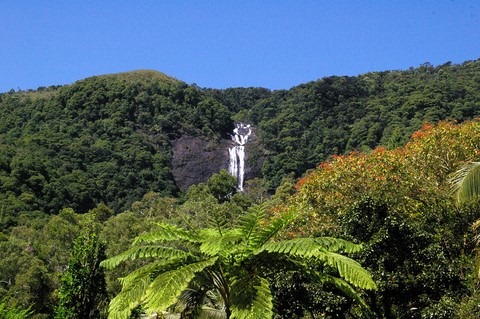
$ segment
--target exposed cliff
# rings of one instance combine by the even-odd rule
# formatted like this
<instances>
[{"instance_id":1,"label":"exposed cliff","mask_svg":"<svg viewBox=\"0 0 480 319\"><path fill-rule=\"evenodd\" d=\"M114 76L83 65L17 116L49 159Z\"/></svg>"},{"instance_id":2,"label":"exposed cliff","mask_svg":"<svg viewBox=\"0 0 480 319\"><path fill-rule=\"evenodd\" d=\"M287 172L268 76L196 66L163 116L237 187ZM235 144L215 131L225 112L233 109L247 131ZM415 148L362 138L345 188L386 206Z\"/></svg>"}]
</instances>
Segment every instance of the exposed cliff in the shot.
<instances>
[{"instance_id":1,"label":"exposed cliff","mask_svg":"<svg viewBox=\"0 0 480 319\"><path fill-rule=\"evenodd\" d=\"M234 143L228 139L223 139L215 141L209 140L203 137L188 135L184 135L172 142L172 172L176 183L179 188L185 189L192 185L207 181L211 175L218 172L223 169L228 169L228 150ZM264 159L258 139L256 139L255 130L253 130L251 142L245 145L246 155L245 176L245 180L260 176L261 172L261 167Z\"/></svg>"},{"instance_id":2,"label":"exposed cliff","mask_svg":"<svg viewBox=\"0 0 480 319\"><path fill-rule=\"evenodd\" d=\"M185 135L177 139L172 142L173 149L172 168L172 172L177 185L182 189L184 189L191 185L207 181L212 174L227 168L228 162L228 147L229 143L226 139L219 142L214 142L198 137Z\"/></svg>"}]
</instances>

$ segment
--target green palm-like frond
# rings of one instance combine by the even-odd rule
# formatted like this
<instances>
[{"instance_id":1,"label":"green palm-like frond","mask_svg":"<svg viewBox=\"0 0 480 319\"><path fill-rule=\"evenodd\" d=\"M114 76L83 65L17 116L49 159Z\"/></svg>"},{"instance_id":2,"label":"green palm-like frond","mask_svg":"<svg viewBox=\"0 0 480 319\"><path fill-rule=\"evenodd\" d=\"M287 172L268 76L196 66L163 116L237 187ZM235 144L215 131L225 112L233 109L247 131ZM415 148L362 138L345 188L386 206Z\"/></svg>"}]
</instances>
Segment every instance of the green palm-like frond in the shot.
<instances>
[{"instance_id":1,"label":"green palm-like frond","mask_svg":"<svg viewBox=\"0 0 480 319\"><path fill-rule=\"evenodd\" d=\"M243 240L243 236L241 232L235 229L227 232L224 232L223 236L215 235L217 236L211 236L204 239L200 247L200 251L208 256L225 255L231 252L236 249L236 244Z\"/></svg>"},{"instance_id":2,"label":"green palm-like frond","mask_svg":"<svg viewBox=\"0 0 480 319\"><path fill-rule=\"evenodd\" d=\"M113 298L110 302L108 319L126 319L130 318L131 312L134 308L140 304L140 301L136 300L129 299L127 295L123 293L119 293L118 295Z\"/></svg>"},{"instance_id":3,"label":"green palm-like frond","mask_svg":"<svg viewBox=\"0 0 480 319\"><path fill-rule=\"evenodd\" d=\"M333 252L338 252L340 251L346 253L353 253L360 252L363 248L361 244L356 244L346 240L330 237L318 237L314 239L316 243L317 243L323 247L327 250Z\"/></svg>"},{"instance_id":4,"label":"green palm-like frond","mask_svg":"<svg viewBox=\"0 0 480 319\"><path fill-rule=\"evenodd\" d=\"M137 237L132 248L102 262L102 266L110 269L116 267L123 261L147 258L149 263L121 279L122 291L110 302L110 319L127 319L132 309L139 305L146 307L148 313L163 311L175 304L178 311L220 317L230 315L230 319L271 319L273 315L273 307L272 294L267 281L262 274L268 274L278 266L273 260L278 260L284 268L301 271L339 287L346 295L359 300L354 288L375 289L376 287L369 273L353 260L340 254L358 252L362 247L344 240L327 237L321 238L302 238L271 243L270 239L286 227L296 216L295 211L291 210L280 216L267 220L264 207L259 206L242 217L239 228L226 227L219 218L212 228L193 230L189 230L166 224L158 224L159 230ZM215 292L223 301L224 310L208 296L209 292ZM316 267L311 267L311 262L325 266L329 272L316 272ZM193 290L200 285L203 289L193 295ZM174 247L188 247L188 252ZM187 298L188 304L182 297Z\"/></svg>"},{"instance_id":5,"label":"green palm-like frond","mask_svg":"<svg viewBox=\"0 0 480 319\"><path fill-rule=\"evenodd\" d=\"M459 203L466 202L470 200L478 198L480 195L480 162L473 162L465 165L459 170L455 173L451 180L456 197Z\"/></svg>"},{"instance_id":6,"label":"green palm-like frond","mask_svg":"<svg viewBox=\"0 0 480 319\"><path fill-rule=\"evenodd\" d=\"M316 254L318 250L323 248L315 239L311 238L298 238L296 239L280 241L280 242L267 243L254 252L256 254L266 251L273 253L278 253L288 255L303 257L312 257Z\"/></svg>"},{"instance_id":7,"label":"green palm-like frond","mask_svg":"<svg viewBox=\"0 0 480 319\"><path fill-rule=\"evenodd\" d=\"M328 238L301 238L266 244L256 251L255 254L259 254L263 251L267 251L273 253L278 253L296 257L307 258L313 257L336 269L341 277L354 286L365 289L376 289L376 285L368 272L357 262L352 259L334 252L327 250L326 247L334 248L332 250L358 251L359 245L354 244L344 240L326 237Z\"/></svg>"},{"instance_id":8,"label":"green palm-like frond","mask_svg":"<svg viewBox=\"0 0 480 319\"><path fill-rule=\"evenodd\" d=\"M224 211L220 210L213 209L209 209L208 212L208 218L207 216L208 224L214 229L215 229L220 236L223 235L223 232L231 228L231 219L228 218Z\"/></svg>"},{"instance_id":9,"label":"green palm-like frond","mask_svg":"<svg viewBox=\"0 0 480 319\"><path fill-rule=\"evenodd\" d=\"M251 236L255 234L259 227L259 222L265 218L265 210L263 206L257 206L245 214L240 218L240 225L239 229L245 238L246 242L250 241Z\"/></svg>"},{"instance_id":10,"label":"green palm-like frond","mask_svg":"<svg viewBox=\"0 0 480 319\"><path fill-rule=\"evenodd\" d=\"M211 258L211 259L189 264L163 273L157 276L146 290L144 302L148 312L159 311L165 310L176 302L181 294L188 286L197 273L202 271L206 268L212 266L217 260L217 258Z\"/></svg>"},{"instance_id":11,"label":"green palm-like frond","mask_svg":"<svg viewBox=\"0 0 480 319\"><path fill-rule=\"evenodd\" d=\"M140 243L156 243L161 242L182 241L186 241L195 243L200 241L198 234L192 231L174 225L163 223L156 223L159 229L148 233L137 236L134 241L132 245L136 245Z\"/></svg>"},{"instance_id":12,"label":"green palm-like frond","mask_svg":"<svg viewBox=\"0 0 480 319\"><path fill-rule=\"evenodd\" d=\"M130 279L125 280L130 284L126 285L123 285L122 291L118 294L110 301L109 310L109 319L126 319L130 317L131 310L140 304L143 296L146 290L150 284L152 279L149 272L145 272L141 273L138 272L129 274Z\"/></svg>"},{"instance_id":13,"label":"green palm-like frond","mask_svg":"<svg viewBox=\"0 0 480 319\"><path fill-rule=\"evenodd\" d=\"M147 264L133 271L125 277L119 279L122 285L122 290L116 297L111 300L109 308L109 319L122 319L129 318L131 310L133 309L141 303L147 290L154 278L156 273L161 273L178 267L185 262L183 259L172 259L168 260L163 260Z\"/></svg>"},{"instance_id":14,"label":"green palm-like frond","mask_svg":"<svg viewBox=\"0 0 480 319\"><path fill-rule=\"evenodd\" d=\"M296 218L296 214L291 208L289 211L280 217L277 217L271 220L269 224L256 233L253 242L253 247L258 248L265 244L272 238L276 235L292 222Z\"/></svg>"},{"instance_id":15,"label":"green palm-like frond","mask_svg":"<svg viewBox=\"0 0 480 319\"><path fill-rule=\"evenodd\" d=\"M119 278L119 280L122 285L122 287L127 289L131 286L135 285L137 281L143 278L155 278L156 274L165 272L176 268L184 264L186 259L174 258L167 260L161 260L147 264L130 272L128 275L122 278Z\"/></svg>"},{"instance_id":16,"label":"green palm-like frond","mask_svg":"<svg viewBox=\"0 0 480 319\"><path fill-rule=\"evenodd\" d=\"M232 298L231 317L233 319L271 319L273 316L273 298L267 279L258 276L250 277L245 273L242 277L234 277L232 282L231 289Z\"/></svg>"},{"instance_id":17,"label":"green palm-like frond","mask_svg":"<svg viewBox=\"0 0 480 319\"><path fill-rule=\"evenodd\" d=\"M323 274L321 275L326 276L327 276L327 280L332 284L338 289L343 292L346 296L358 302L358 303L363 309L363 313L369 317L369 318L373 318L373 315L369 307L363 298L360 297L360 296L349 283L344 280L340 278L335 277Z\"/></svg>"},{"instance_id":18,"label":"green palm-like frond","mask_svg":"<svg viewBox=\"0 0 480 319\"><path fill-rule=\"evenodd\" d=\"M358 252L362 249L362 245L353 243L345 240L329 237L320 237L316 238L299 238L271 243L266 243L255 252L257 254L264 251L279 253L304 257L311 257L316 255L319 251L323 251L325 250L333 252L341 251L347 253L351 253Z\"/></svg>"},{"instance_id":19,"label":"green palm-like frond","mask_svg":"<svg viewBox=\"0 0 480 319\"><path fill-rule=\"evenodd\" d=\"M185 259L192 255L187 252L173 248L169 247L165 247L153 245L149 245L147 246L135 246L120 254L112 257L101 262L101 266L108 269L112 269L116 267L121 263L127 260L135 260L139 258L159 258L163 259L176 258L181 258Z\"/></svg>"},{"instance_id":20,"label":"green palm-like frond","mask_svg":"<svg viewBox=\"0 0 480 319\"><path fill-rule=\"evenodd\" d=\"M337 253L331 252L324 250L317 253L315 257L323 261L328 265L337 269L339 275L352 285L360 288L369 290L373 290L378 289L370 274L367 270L362 267L359 263L352 259Z\"/></svg>"}]
</instances>

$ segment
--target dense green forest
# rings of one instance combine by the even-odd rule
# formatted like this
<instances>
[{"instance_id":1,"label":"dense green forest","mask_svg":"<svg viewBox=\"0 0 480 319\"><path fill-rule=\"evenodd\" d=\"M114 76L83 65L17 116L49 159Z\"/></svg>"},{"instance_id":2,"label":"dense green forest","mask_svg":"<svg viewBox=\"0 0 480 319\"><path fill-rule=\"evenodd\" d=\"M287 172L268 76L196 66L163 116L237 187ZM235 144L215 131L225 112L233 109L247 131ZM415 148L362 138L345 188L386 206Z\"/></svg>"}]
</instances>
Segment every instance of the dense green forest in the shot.
<instances>
[{"instance_id":1,"label":"dense green forest","mask_svg":"<svg viewBox=\"0 0 480 319\"><path fill-rule=\"evenodd\" d=\"M234 112L237 119L251 122L261 130L262 141L269 151L269 155L263 167L263 175L269 188L273 189L278 186L283 176L292 172L298 177L333 154L342 154L347 151L358 150L368 151L379 145L392 148L404 145L408 140L413 132L420 128L424 122L435 123L440 120L451 119L461 121L479 116L480 111L478 107L480 78L480 61L470 61L460 65L454 65L450 63L435 67L427 63L417 68L412 68L407 71L390 71L369 73L355 77L329 77L297 86L290 89L271 92L257 88L235 88L223 90L206 90L212 95Z\"/></svg>"},{"instance_id":2,"label":"dense green forest","mask_svg":"<svg viewBox=\"0 0 480 319\"><path fill-rule=\"evenodd\" d=\"M10 216L33 212L56 213L62 208L69 207L80 213L85 212L102 202L116 211L126 210L137 200L150 190L173 196L177 191L171 172L171 149L170 140L187 130L214 135L224 134L231 129L232 121L226 107L207 97L199 90L159 73L146 71L90 78L65 87L40 89L32 92L7 93L0 95L1 173L2 205L5 215ZM2 221L5 228L10 221L5 217Z\"/></svg>"},{"instance_id":3,"label":"dense green forest","mask_svg":"<svg viewBox=\"0 0 480 319\"><path fill-rule=\"evenodd\" d=\"M475 232L470 226L480 217L477 202L457 204L450 188L450 178L465 162L478 160L479 122L468 122L459 126L443 120L462 123L480 116L480 60L434 67L428 63L406 71L373 72L353 77L329 77L276 92L264 88L231 88L222 90L193 86L151 70L91 77L66 86L39 87L37 90L7 92L0 94L0 316L15 318L105 318L109 301L119 294L127 299L132 298L133 314L142 311L141 294L125 294L146 264L141 259L167 258L159 250L141 251L143 255L120 255L134 242L144 249L146 234L168 224L171 240L189 240L190 243L172 243L169 249L181 248L193 256L175 255L183 264L195 259L203 268L188 282L190 291L197 293L168 306L170 312L182 313L183 319L203 315L204 305L221 317L249 318L237 304L254 304L256 311L267 304L266 318L477 318L480 298L475 274ZM236 190L236 179L221 170L202 183L180 190L172 173L172 142L183 136L197 136L214 141L228 140L236 121L250 122L255 129L259 150L257 155L264 157L262 174L247 182L245 194ZM258 278L241 287L265 299L245 301L241 297L214 297L217 285L209 286L197 274L206 269L228 268L233 292L244 278ZM125 256L105 269L98 265L105 257ZM366 284L368 276L349 257L355 259L370 273L377 286ZM206 229L198 240L180 229ZM281 240L302 243L302 249L280 246ZM274 258L278 269L271 271L265 266ZM92 286L89 277L105 284ZM155 300L149 300L148 309L155 309ZM289 258L281 259L279 253L291 253ZM239 263L227 264L225 255ZM197 255L194 245L203 242ZM246 247L240 255L235 247ZM118 278L135 278L118 282Z\"/></svg>"}]
</instances>

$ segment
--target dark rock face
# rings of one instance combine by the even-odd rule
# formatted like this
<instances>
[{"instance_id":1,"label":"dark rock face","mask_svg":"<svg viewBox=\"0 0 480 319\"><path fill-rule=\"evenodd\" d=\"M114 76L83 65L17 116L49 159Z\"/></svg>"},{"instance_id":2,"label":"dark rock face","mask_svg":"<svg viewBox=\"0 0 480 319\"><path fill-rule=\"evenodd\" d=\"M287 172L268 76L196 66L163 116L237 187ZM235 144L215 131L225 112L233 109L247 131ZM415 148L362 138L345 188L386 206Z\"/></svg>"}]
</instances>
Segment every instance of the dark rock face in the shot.
<instances>
[{"instance_id":1,"label":"dark rock face","mask_svg":"<svg viewBox=\"0 0 480 319\"><path fill-rule=\"evenodd\" d=\"M173 152L172 169L175 180L179 188L185 189L192 185L207 181L211 175L218 172L222 169L228 169L228 149L229 141L225 140L219 143L215 143L198 137L188 136L184 136L173 141Z\"/></svg>"},{"instance_id":2,"label":"dark rock face","mask_svg":"<svg viewBox=\"0 0 480 319\"><path fill-rule=\"evenodd\" d=\"M189 186L207 181L214 173L218 173L222 169L228 169L229 160L228 156L228 148L233 145L232 141L226 139L214 142L197 136L184 135L172 142L173 153L172 166L172 170L175 181L177 185L180 189L187 189ZM261 168L264 158L261 154L257 141L249 143L245 146L246 154L245 180L261 176Z\"/></svg>"}]
</instances>

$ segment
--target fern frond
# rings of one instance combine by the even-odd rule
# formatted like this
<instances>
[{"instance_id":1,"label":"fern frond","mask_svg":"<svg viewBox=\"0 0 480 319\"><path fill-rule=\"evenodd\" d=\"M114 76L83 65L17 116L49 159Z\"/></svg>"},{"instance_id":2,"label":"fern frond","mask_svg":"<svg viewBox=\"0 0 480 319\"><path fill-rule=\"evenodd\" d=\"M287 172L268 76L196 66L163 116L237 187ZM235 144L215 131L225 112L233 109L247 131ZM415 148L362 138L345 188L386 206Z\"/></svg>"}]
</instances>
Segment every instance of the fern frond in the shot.
<instances>
[{"instance_id":1,"label":"fern frond","mask_svg":"<svg viewBox=\"0 0 480 319\"><path fill-rule=\"evenodd\" d=\"M365 301L354 289L349 283L344 280L340 278L335 277L323 274L324 275L329 277L328 281L341 291L348 297L356 301L362 308L365 315L369 318L373 318L373 315L369 307Z\"/></svg>"},{"instance_id":2,"label":"fern frond","mask_svg":"<svg viewBox=\"0 0 480 319\"><path fill-rule=\"evenodd\" d=\"M255 233L253 241L253 247L258 248L266 243L277 234L290 224L291 224L296 217L297 216L293 209L288 209L290 210L281 217L277 217L271 220L267 226L262 228L259 232Z\"/></svg>"},{"instance_id":3,"label":"fern frond","mask_svg":"<svg viewBox=\"0 0 480 319\"><path fill-rule=\"evenodd\" d=\"M255 254L259 254L264 251L273 253L277 253L301 257L312 257L322 248L314 239L310 238L295 238L297 239L288 240L277 242L271 243L267 243L262 246L253 253Z\"/></svg>"},{"instance_id":4,"label":"fern frond","mask_svg":"<svg viewBox=\"0 0 480 319\"><path fill-rule=\"evenodd\" d=\"M191 281L195 276L195 274L202 271L206 268L214 265L218 258L212 258L210 259L186 265L163 273L156 277L150 285L145 294L145 305L148 312L159 311L165 310L176 302L182 291L186 289Z\"/></svg>"},{"instance_id":5,"label":"fern frond","mask_svg":"<svg viewBox=\"0 0 480 319\"><path fill-rule=\"evenodd\" d=\"M128 280L129 285L124 285L121 292L118 294L110 301L108 319L126 319L130 318L131 310L140 304L142 299L152 280L149 272L145 272L141 273L137 272L135 275L135 280ZM128 275L131 276L132 274Z\"/></svg>"},{"instance_id":6,"label":"fern frond","mask_svg":"<svg viewBox=\"0 0 480 319\"><path fill-rule=\"evenodd\" d=\"M169 247L165 247L153 245L146 246L138 246L132 247L126 251L117 255L102 261L100 264L103 267L107 269L112 269L116 267L121 263L127 260L135 260L139 258L152 258L152 257L165 259L172 258L182 258L186 259L187 257L192 256L190 253L184 251Z\"/></svg>"},{"instance_id":7,"label":"fern frond","mask_svg":"<svg viewBox=\"0 0 480 319\"><path fill-rule=\"evenodd\" d=\"M199 236L203 241L205 238L209 238L213 237L217 238L221 236L221 235L216 228L204 228L200 230L199 231Z\"/></svg>"},{"instance_id":8,"label":"fern frond","mask_svg":"<svg viewBox=\"0 0 480 319\"><path fill-rule=\"evenodd\" d=\"M457 201L460 203L468 201L480 197L480 162L472 162L465 165L455 173L451 179L451 183L453 184L453 191L455 192Z\"/></svg>"},{"instance_id":9,"label":"fern frond","mask_svg":"<svg viewBox=\"0 0 480 319\"><path fill-rule=\"evenodd\" d=\"M219 236L209 237L205 239L200 247L200 251L205 254L209 256L221 255L225 255L231 252L236 249L236 244L237 244L244 239L240 231L235 229L230 231L225 232L223 236ZM230 248L234 248L233 250Z\"/></svg>"},{"instance_id":10,"label":"fern frond","mask_svg":"<svg viewBox=\"0 0 480 319\"><path fill-rule=\"evenodd\" d=\"M363 248L364 247L360 244L356 244L346 240L330 237L317 237L313 239L319 244L319 245L323 247L327 250L332 252L336 252L341 251L345 253L353 253L360 252Z\"/></svg>"},{"instance_id":11,"label":"fern frond","mask_svg":"<svg viewBox=\"0 0 480 319\"><path fill-rule=\"evenodd\" d=\"M362 267L359 263L352 259L334 252L330 252L325 250L326 251L320 251L314 256L323 261L328 265L337 269L339 275L349 283L356 287L369 290L373 290L378 289L370 274L367 270Z\"/></svg>"},{"instance_id":12,"label":"fern frond","mask_svg":"<svg viewBox=\"0 0 480 319\"><path fill-rule=\"evenodd\" d=\"M251 236L255 233L259 226L260 221L265 218L265 208L259 205L251 210L245 214L240 218L240 226L239 228L244 237L247 242L249 241Z\"/></svg>"},{"instance_id":13,"label":"fern frond","mask_svg":"<svg viewBox=\"0 0 480 319\"><path fill-rule=\"evenodd\" d=\"M232 296L231 317L233 319L271 319L273 316L273 298L267 279L257 276L253 278L249 277L247 273L246 276L238 277L233 279L231 292Z\"/></svg>"},{"instance_id":14,"label":"fern frond","mask_svg":"<svg viewBox=\"0 0 480 319\"><path fill-rule=\"evenodd\" d=\"M224 233L224 231L229 229L231 225L231 220L228 216L225 210L223 205L222 205L215 207L215 205L210 207L211 208L207 210L208 212L208 217L207 215L208 224L212 226L217 232L221 237Z\"/></svg>"},{"instance_id":15,"label":"fern frond","mask_svg":"<svg viewBox=\"0 0 480 319\"><path fill-rule=\"evenodd\" d=\"M140 302L138 301L133 302L125 297L121 293L116 296L110 301L108 319L126 319L130 318L131 312L134 308L138 306Z\"/></svg>"},{"instance_id":16,"label":"fern frond","mask_svg":"<svg viewBox=\"0 0 480 319\"><path fill-rule=\"evenodd\" d=\"M111 300L109 308L109 318L119 319L124 318L129 318L131 310L138 306L142 301L148 288L153 280L155 274L167 271L178 267L184 263L184 259L174 259L163 260L147 264L133 271L123 278L119 279L122 285L122 290L116 297Z\"/></svg>"},{"instance_id":17,"label":"fern frond","mask_svg":"<svg viewBox=\"0 0 480 319\"><path fill-rule=\"evenodd\" d=\"M359 244L355 244L346 240L329 237L319 237L317 238L298 238L272 243L266 243L255 252L256 254L265 251L279 253L290 255L306 257L311 257L316 255L318 251L322 251L324 250L334 252L341 251L347 253L353 253L361 251L363 245Z\"/></svg>"},{"instance_id":18,"label":"fern frond","mask_svg":"<svg viewBox=\"0 0 480 319\"><path fill-rule=\"evenodd\" d=\"M187 229L183 228L173 225L165 223L158 223L156 224L159 228L159 229L148 233L137 236L134 241L132 245L136 245L140 243L154 243L158 242L181 241L186 241L195 243L199 242L199 238L197 234Z\"/></svg>"},{"instance_id":19,"label":"fern frond","mask_svg":"<svg viewBox=\"0 0 480 319\"><path fill-rule=\"evenodd\" d=\"M329 238L299 238L290 240L273 243L267 243L253 253L258 254L264 251L283 254L303 258L308 258L313 257L336 269L341 277L354 286L366 289L376 289L376 285L368 271L363 268L360 264L352 259L337 253L329 251L319 243L322 243L329 247L336 249L342 249L350 251L358 251L358 245L350 244L346 241Z\"/></svg>"},{"instance_id":20,"label":"fern frond","mask_svg":"<svg viewBox=\"0 0 480 319\"><path fill-rule=\"evenodd\" d=\"M175 258L167 260L161 260L147 264L130 272L127 276L118 279L122 285L123 288L128 289L129 286L135 285L136 282L141 279L148 276L148 277L153 278L160 273L168 271L184 264L186 259Z\"/></svg>"}]
</instances>

